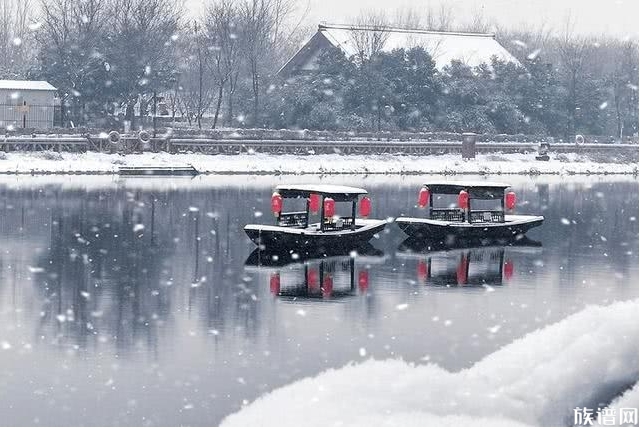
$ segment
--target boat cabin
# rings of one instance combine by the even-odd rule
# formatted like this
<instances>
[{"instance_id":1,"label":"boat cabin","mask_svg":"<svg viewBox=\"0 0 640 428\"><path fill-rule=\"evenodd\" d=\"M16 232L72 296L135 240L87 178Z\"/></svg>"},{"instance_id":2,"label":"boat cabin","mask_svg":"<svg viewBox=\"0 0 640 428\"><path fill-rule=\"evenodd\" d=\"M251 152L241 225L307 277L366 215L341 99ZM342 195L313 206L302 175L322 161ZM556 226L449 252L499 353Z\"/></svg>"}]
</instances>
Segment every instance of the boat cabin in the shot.
<instances>
[{"instance_id":1,"label":"boat cabin","mask_svg":"<svg viewBox=\"0 0 640 428\"><path fill-rule=\"evenodd\" d=\"M359 188L335 185L281 185L277 186L271 200L271 207L276 219L276 226L306 229L310 226L309 218L313 214L319 214L320 219L318 229L322 232L329 231L356 230L356 220L358 203L360 207L359 213L361 217L368 217L371 210L371 202L367 195L367 191ZM305 210L284 212L286 201L292 199L303 199L306 203ZM347 203L349 214L342 216L336 214L336 207L337 203Z\"/></svg>"},{"instance_id":2,"label":"boat cabin","mask_svg":"<svg viewBox=\"0 0 640 428\"><path fill-rule=\"evenodd\" d=\"M419 191L418 205L422 208L429 207L428 218L434 220L439 220L451 222L484 223L505 223L505 208L511 210L515 207L516 197L515 192L505 192L510 186L509 184L490 182L448 182L446 183L426 183ZM434 207L434 195L456 195L458 208L443 207ZM474 209L476 201L488 201L492 200L500 201L500 209Z\"/></svg>"}]
</instances>

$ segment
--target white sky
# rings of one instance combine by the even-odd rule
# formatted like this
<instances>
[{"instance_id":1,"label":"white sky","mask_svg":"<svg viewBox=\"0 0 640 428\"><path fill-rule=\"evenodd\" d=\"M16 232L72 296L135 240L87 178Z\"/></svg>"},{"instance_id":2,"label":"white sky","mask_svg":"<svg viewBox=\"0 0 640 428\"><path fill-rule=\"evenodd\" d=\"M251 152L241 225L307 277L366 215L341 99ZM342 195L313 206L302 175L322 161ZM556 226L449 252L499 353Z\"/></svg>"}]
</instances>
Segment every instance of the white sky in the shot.
<instances>
[{"instance_id":1,"label":"white sky","mask_svg":"<svg viewBox=\"0 0 640 428\"><path fill-rule=\"evenodd\" d=\"M436 11L442 3L450 6L457 22L468 22L477 11L481 11L486 19L497 21L500 25L511 27L522 25L537 27L544 23L549 27L558 30L562 28L569 13L575 24L575 31L592 35L607 34L622 37L638 37L638 20L640 0L296 0L302 9L309 2L309 13L306 21L314 27L321 21L336 23L349 23L362 9L371 9L386 12L392 16L397 8L411 8L417 11L425 10L430 6ZM185 0L193 15L197 15L205 3L214 0Z\"/></svg>"}]
</instances>

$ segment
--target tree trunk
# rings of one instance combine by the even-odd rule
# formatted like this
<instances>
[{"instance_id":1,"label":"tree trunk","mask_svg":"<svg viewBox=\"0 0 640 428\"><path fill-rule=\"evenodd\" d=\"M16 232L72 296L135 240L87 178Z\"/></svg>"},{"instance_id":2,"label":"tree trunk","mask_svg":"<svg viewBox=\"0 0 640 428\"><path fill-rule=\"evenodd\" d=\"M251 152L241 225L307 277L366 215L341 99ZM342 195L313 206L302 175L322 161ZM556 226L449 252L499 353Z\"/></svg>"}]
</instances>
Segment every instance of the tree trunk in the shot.
<instances>
[{"instance_id":1,"label":"tree trunk","mask_svg":"<svg viewBox=\"0 0 640 428\"><path fill-rule=\"evenodd\" d=\"M258 120L259 102L259 76L257 70L257 64L256 60L252 60L251 63L253 94L254 101L253 104L253 123L255 127L258 127L258 123L259 119Z\"/></svg>"},{"instance_id":2,"label":"tree trunk","mask_svg":"<svg viewBox=\"0 0 640 428\"><path fill-rule=\"evenodd\" d=\"M233 127L234 123L233 108L234 108L233 103L233 97L237 86L238 72L236 72L235 76L232 74L229 79L228 103L228 125Z\"/></svg>"},{"instance_id":3,"label":"tree trunk","mask_svg":"<svg viewBox=\"0 0 640 428\"><path fill-rule=\"evenodd\" d=\"M617 135L621 142L622 139L622 121L620 105L620 96L618 84L614 84L614 100L616 116L617 128Z\"/></svg>"},{"instance_id":4,"label":"tree trunk","mask_svg":"<svg viewBox=\"0 0 640 428\"><path fill-rule=\"evenodd\" d=\"M131 121L130 122L130 126L133 131L135 121L135 117L134 110L135 101L130 100L127 105L126 107L125 114L125 120Z\"/></svg>"},{"instance_id":5,"label":"tree trunk","mask_svg":"<svg viewBox=\"0 0 640 428\"><path fill-rule=\"evenodd\" d=\"M218 93L218 97L213 122L212 129L216 128L220 110L221 108L223 94L224 82L220 82Z\"/></svg>"}]
</instances>

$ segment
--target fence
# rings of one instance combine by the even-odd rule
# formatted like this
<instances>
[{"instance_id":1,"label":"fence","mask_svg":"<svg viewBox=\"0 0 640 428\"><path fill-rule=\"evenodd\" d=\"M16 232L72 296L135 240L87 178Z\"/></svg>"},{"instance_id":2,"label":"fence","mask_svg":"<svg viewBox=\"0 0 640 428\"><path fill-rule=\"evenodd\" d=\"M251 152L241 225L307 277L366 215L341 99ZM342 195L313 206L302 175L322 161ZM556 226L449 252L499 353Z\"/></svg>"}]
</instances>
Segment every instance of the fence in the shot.
<instances>
[{"instance_id":1,"label":"fence","mask_svg":"<svg viewBox=\"0 0 640 428\"><path fill-rule=\"evenodd\" d=\"M421 155L452 153L461 153L462 142L432 142L336 141L280 140L218 140L198 138L172 138L168 136L151 137L148 141L142 141L138 135L123 135L117 143L111 143L106 133L99 135L82 134L70 135L14 135L7 133L0 137L0 151L40 151L44 150L63 151L92 151L116 153L138 153L143 151L176 153L227 154L257 153L311 155L318 154L359 154L363 155L386 154ZM619 157L627 162L638 162L638 146L634 144L553 144L550 150L556 153L580 153L595 156ZM481 153L537 153L538 145L529 143L481 143L476 143L476 152Z\"/></svg>"},{"instance_id":2,"label":"fence","mask_svg":"<svg viewBox=\"0 0 640 428\"><path fill-rule=\"evenodd\" d=\"M28 104L24 105L6 104L0 104L0 127L4 128L15 129L21 128L38 129L48 129L53 128L55 119L59 117L60 109L58 106L50 105L40 105Z\"/></svg>"}]
</instances>

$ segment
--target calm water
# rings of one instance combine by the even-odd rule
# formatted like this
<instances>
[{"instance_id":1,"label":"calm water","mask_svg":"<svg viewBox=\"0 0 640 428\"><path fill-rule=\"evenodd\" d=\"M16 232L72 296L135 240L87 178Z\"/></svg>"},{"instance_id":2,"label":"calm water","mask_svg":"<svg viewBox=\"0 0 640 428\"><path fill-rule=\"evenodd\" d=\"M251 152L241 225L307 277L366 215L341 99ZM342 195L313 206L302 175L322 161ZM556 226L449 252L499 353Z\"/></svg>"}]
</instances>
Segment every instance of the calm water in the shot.
<instances>
[{"instance_id":1,"label":"calm water","mask_svg":"<svg viewBox=\"0 0 640 428\"><path fill-rule=\"evenodd\" d=\"M2 177L0 182L0 425L212 425L265 392L328 368L368 358L400 358L418 363L430 361L454 371L470 365L515 339L588 306L638 297L638 182L632 178L562 177L497 177L511 182L519 198L518 213L545 214L544 226L529 232L530 246L453 250L448 252L416 253L402 250L403 233L393 224L372 243L374 248L364 256L292 262L283 266L257 266L250 256L254 247L241 230L246 223L274 221L269 211L271 188L278 183L320 182L367 187L373 199L373 217L420 215L414 204L422 178L378 177L205 177L193 179L120 179L109 177ZM457 286L461 263L469 263L467 286Z\"/></svg>"}]
</instances>

